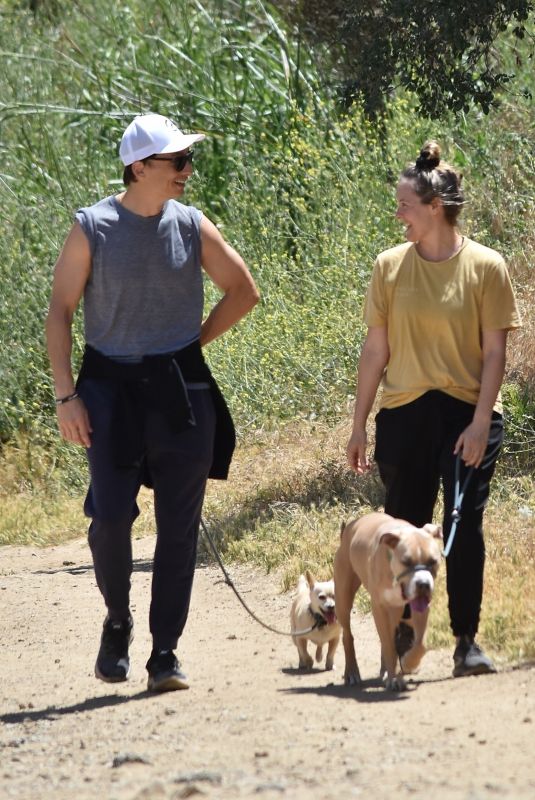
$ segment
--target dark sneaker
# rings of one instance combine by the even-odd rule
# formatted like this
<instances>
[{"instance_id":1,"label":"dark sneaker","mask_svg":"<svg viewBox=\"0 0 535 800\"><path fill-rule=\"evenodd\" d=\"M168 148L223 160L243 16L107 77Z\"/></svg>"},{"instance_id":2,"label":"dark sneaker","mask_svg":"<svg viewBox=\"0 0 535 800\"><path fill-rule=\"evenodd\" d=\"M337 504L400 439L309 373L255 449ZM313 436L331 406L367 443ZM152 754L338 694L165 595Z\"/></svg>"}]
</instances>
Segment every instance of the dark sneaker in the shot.
<instances>
[{"instance_id":1,"label":"dark sneaker","mask_svg":"<svg viewBox=\"0 0 535 800\"><path fill-rule=\"evenodd\" d=\"M474 641L470 636L461 636L453 656L454 662L453 677L459 677L477 675L483 674L496 673L496 668L491 660Z\"/></svg>"},{"instance_id":2,"label":"dark sneaker","mask_svg":"<svg viewBox=\"0 0 535 800\"><path fill-rule=\"evenodd\" d=\"M189 684L173 651L163 651L153 650L147 663L146 668L149 674L147 687L149 691L160 692L171 691L189 688Z\"/></svg>"},{"instance_id":3,"label":"dark sneaker","mask_svg":"<svg viewBox=\"0 0 535 800\"><path fill-rule=\"evenodd\" d=\"M100 647L95 667L95 676L106 682L121 682L127 680L130 670L130 662L128 652L129 646L133 639L133 621L131 615L125 620L112 620L107 617L104 621Z\"/></svg>"},{"instance_id":4,"label":"dark sneaker","mask_svg":"<svg viewBox=\"0 0 535 800\"><path fill-rule=\"evenodd\" d=\"M395 629L395 646L398 657L401 659L404 654L410 650L414 643L415 637L413 627L402 620Z\"/></svg>"}]
</instances>

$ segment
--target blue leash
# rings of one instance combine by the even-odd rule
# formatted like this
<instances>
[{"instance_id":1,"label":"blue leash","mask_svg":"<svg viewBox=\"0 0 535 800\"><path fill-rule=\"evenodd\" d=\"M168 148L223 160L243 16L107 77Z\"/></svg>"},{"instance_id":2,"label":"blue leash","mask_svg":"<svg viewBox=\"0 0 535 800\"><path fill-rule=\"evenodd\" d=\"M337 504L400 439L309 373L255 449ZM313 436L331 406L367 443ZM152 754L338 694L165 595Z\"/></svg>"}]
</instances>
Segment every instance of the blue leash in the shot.
<instances>
[{"instance_id":1,"label":"blue leash","mask_svg":"<svg viewBox=\"0 0 535 800\"><path fill-rule=\"evenodd\" d=\"M461 518L460 511L466 489L475 467L470 467L463 484L462 489L460 487L460 470L461 456L458 452L455 464L455 483L454 506L452 512L452 524L450 530L449 537L443 552L443 556L447 558L451 550L455 536L458 524Z\"/></svg>"}]
</instances>

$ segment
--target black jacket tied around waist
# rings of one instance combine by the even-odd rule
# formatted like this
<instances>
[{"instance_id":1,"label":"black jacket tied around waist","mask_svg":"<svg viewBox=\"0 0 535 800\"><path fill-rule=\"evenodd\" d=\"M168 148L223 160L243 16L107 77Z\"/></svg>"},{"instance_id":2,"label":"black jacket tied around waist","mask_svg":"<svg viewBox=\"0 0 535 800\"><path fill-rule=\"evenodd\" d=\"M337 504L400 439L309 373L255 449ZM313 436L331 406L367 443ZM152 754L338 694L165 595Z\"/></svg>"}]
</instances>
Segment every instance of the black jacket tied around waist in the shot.
<instances>
[{"instance_id":1,"label":"black jacket tied around waist","mask_svg":"<svg viewBox=\"0 0 535 800\"><path fill-rule=\"evenodd\" d=\"M227 404L204 358L199 340L172 354L144 356L138 363L116 361L102 354L90 345L86 345L77 384L77 389L85 379L108 380L114 387L113 427L114 433L114 452L117 465L125 467L143 465L145 469L144 484L151 486L150 476L144 463L143 448L145 416L148 407L161 411L172 431L179 432L196 424L190 405L186 383L208 383L211 392L216 414L216 422L213 457L209 478L226 479L235 446L235 429Z\"/></svg>"}]
</instances>

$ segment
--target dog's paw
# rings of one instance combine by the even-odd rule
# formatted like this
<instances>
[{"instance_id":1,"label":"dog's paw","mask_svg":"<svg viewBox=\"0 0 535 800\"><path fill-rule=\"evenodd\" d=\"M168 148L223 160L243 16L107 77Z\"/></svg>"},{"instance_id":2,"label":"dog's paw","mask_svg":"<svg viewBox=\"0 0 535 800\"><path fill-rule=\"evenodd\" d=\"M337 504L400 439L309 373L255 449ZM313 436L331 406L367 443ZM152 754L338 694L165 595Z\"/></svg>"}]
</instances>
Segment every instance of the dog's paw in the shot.
<instances>
[{"instance_id":1,"label":"dog's paw","mask_svg":"<svg viewBox=\"0 0 535 800\"><path fill-rule=\"evenodd\" d=\"M425 646L421 645L415 645L401 657L400 662L401 668L404 674L417 672L421 661L426 651Z\"/></svg>"},{"instance_id":2,"label":"dog's paw","mask_svg":"<svg viewBox=\"0 0 535 800\"><path fill-rule=\"evenodd\" d=\"M385 685L385 689L396 692L408 691L408 686L404 679L401 675L397 675L392 678L386 680Z\"/></svg>"},{"instance_id":3,"label":"dog's paw","mask_svg":"<svg viewBox=\"0 0 535 800\"><path fill-rule=\"evenodd\" d=\"M345 685L352 686L359 686L361 683L361 679L358 670L356 671L346 672L344 676L344 681Z\"/></svg>"},{"instance_id":4,"label":"dog's paw","mask_svg":"<svg viewBox=\"0 0 535 800\"><path fill-rule=\"evenodd\" d=\"M305 670L311 670L313 667L313 659L309 656L306 660L300 658L299 663L299 668Z\"/></svg>"}]
</instances>

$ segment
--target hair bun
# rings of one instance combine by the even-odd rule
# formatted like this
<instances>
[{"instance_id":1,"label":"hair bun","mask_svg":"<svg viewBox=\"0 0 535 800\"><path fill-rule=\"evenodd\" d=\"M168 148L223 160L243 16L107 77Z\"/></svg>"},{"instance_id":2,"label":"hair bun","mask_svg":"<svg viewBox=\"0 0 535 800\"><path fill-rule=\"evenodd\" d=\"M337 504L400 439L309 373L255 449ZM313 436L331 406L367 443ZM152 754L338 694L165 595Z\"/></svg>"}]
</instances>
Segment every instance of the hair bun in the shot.
<instances>
[{"instance_id":1,"label":"hair bun","mask_svg":"<svg viewBox=\"0 0 535 800\"><path fill-rule=\"evenodd\" d=\"M431 171L439 165L440 161L441 150L439 144L435 141L427 141L423 146L415 163L417 168L422 171Z\"/></svg>"}]
</instances>

